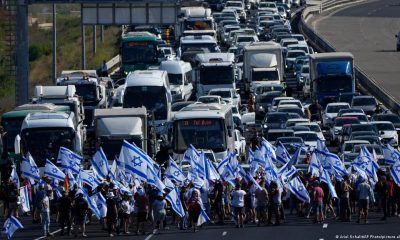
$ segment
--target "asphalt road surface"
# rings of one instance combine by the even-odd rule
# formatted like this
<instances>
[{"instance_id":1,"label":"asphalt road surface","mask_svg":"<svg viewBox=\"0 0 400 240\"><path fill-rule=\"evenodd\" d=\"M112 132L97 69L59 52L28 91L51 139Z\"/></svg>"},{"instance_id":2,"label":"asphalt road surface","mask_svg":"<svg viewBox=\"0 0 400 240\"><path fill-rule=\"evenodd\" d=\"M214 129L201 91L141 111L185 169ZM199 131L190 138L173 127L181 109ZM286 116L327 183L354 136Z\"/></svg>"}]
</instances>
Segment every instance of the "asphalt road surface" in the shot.
<instances>
[{"instance_id":1,"label":"asphalt road surface","mask_svg":"<svg viewBox=\"0 0 400 240\"><path fill-rule=\"evenodd\" d=\"M400 0L382 0L380 1L368 1L321 15L312 21L312 24L319 34L328 41L339 51L347 51L353 53L355 57L355 63L381 86L400 103L400 52L396 52L396 41L395 36L400 30Z\"/></svg>"},{"instance_id":2,"label":"asphalt road surface","mask_svg":"<svg viewBox=\"0 0 400 240\"><path fill-rule=\"evenodd\" d=\"M274 239L284 240L305 239L303 240L358 239L378 239L374 236L394 236L394 239L400 239L400 217L395 217L389 218L385 221L381 221L382 212L372 212L368 224L357 224L354 220L349 223L331 219L326 220L324 224L315 224L309 219L292 215L286 214L286 222L279 226L266 226L258 227L252 223L245 225L244 229L236 229L232 223L228 223L224 225L207 225L195 233L188 230L183 231L178 230L176 226L168 225L168 229L163 231L158 235L151 234L151 226L147 225L147 235L136 236L132 233L128 235L115 236L116 239L161 240L209 240L214 239L239 240ZM29 240L41 238L41 224L32 224L29 217L22 217L23 230L18 230L12 239L19 240ZM106 231L102 230L100 225L96 221L87 226L87 239L109 239ZM56 235L47 239L77 239L72 236L60 236L57 224L52 222L50 229ZM0 239L5 239L3 234ZM129 231L133 232L132 227Z\"/></svg>"}]
</instances>

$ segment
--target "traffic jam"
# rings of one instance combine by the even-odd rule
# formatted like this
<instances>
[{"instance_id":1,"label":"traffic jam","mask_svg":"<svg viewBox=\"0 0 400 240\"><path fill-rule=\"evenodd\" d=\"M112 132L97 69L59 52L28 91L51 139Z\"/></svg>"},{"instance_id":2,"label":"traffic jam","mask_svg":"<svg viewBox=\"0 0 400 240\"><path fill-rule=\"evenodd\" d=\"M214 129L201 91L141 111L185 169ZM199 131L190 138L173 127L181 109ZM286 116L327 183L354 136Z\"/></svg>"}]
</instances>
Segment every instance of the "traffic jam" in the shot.
<instances>
[{"instance_id":1,"label":"traffic jam","mask_svg":"<svg viewBox=\"0 0 400 240\"><path fill-rule=\"evenodd\" d=\"M123 26L120 41L121 66L118 72L110 74L94 70L62 70L55 86L34 86L31 102L3 114L1 118L3 151L7 163L2 170L2 183L16 185L10 189L18 189L29 182L33 193L34 186L45 182L53 188L54 202L66 192L81 193L88 204L88 211L102 213L91 197L101 193L105 199L112 195L131 196L133 203L141 189L156 189L168 202L168 214L183 216L179 201L175 201L184 188L205 189L209 200L214 196L216 186L222 182L226 205L235 204L230 195L241 187L246 191L252 191L250 185L268 189L274 186L286 193L282 196L282 212L287 211L293 197L304 204L296 212L315 213L317 223L324 220L318 216L318 210L308 210L307 203L314 201L312 184L325 185L324 192L330 196L328 205L332 208L331 215L340 216L338 199L342 200L341 182L347 181L355 191L357 184L366 183L373 189L385 179L392 181L399 192L400 182L400 160L399 143L400 117L384 107L376 98L358 91L354 71L354 56L348 52L318 53L309 45L306 37L296 31L290 19L305 3L298 1L220 1L211 0L195 5L182 5L176 26ZM227 210L210 207L211 202L200 210L206 212L208 222L218 222L220 210L229 215ZM232 218L238 228L244 225L240 206L233 206ZM251 211L242 214L256 223L264 218ZM374 206L384 206L376 189ZM111 181L115 187L104 192L104 184L108 186ZM37 208L32 202L30 210L36 217ZM280 215L273 208L264 211ZM394 204L400 213L399 199ZM14 214L9 204L9 215Z\"/></svg>"}]
</instances>

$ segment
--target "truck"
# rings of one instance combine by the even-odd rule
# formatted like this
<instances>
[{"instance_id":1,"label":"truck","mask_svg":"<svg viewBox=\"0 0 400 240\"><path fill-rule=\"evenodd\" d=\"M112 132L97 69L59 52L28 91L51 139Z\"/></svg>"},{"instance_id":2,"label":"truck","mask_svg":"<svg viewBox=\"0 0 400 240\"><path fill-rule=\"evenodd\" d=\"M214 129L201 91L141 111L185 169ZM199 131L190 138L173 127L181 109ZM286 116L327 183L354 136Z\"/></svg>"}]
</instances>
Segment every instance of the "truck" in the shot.
<instances>
[{"instance_id":1,"label":"truck","mask_svg":"<svg viewBox=\"0 0 400 240\"><path fill-rule=\"evenodd\" d=\"M246 92L250 91L251 82L264 79L264 77L271 75L276 76L276 73L278 73L277 79L273 79L274 82L281 82L284 78L284 68L283 53L283 49L278 43L272 42L255 42L248 45L243 48L243 74L242 81L244 81L244 86ZM253 76L256 77L253 80ZM275 57L271 56L274 55Z\"/></svg>"},{"instance_id":2,"label":"truck","mask_svg":"<svg viewBox=\"0 0 400 240\"><path fill-rule=\"evenodd\" d=\"M158 59L159 55L158 46L158 41L157 36L148 32L128 32L122 35L120 49L121 64L121 68L120 70L123 76L127 76L131 72L138 70L145 70L151 66L158 65Z\"/></svg>"},{"instance_id":3,"label":"truck","mask_svg":"<svg viewBox=\"0 0 400 240\"><path fill-rule=\"evenodd\" d=\"M64 147L69 149L78 154L82 154L83 150L84 134L82 130L81 123L77 123L74 112L39 112L33 113L27 115L22 124L20 135L18 135L15 142L16 148L21 150L21 154L26 155L29 151L39 168L45 166L46 158L56 163L57 158L60 147Z\"/></svg>"},{"instance_id":4,"label":"truck","mask_svg":"<svg viewBox=\"0 0 400 240\"><path fill-rule=\"evenodd\" d=\"M235 74L236 71L235 58L233 53L200 53L202 54L197 54L195 60L196 64L195 73L196 74L195 83L196 94L197 98L208 94L209 91L214 88L229 88L236 89Z\"/></svg>"},{"instance_id":5,"label":"truck","mask_svg":"<svg viewBox=\"0 0 400 240\"><path fill-rule=\"evenodd\" d=\"M124 140L134 144L140 148L150 156L153 157L156 152L156 137L154 133L151 129L152 124L147 112L146 108L143 107L139 108L133 108L125 109L121 108L105 109L96 109L94 113L94 124L96 144L96 149L101 146L108 160L113 160L119 153Z\"/></svg>"},{"instance_id":6,"label":"truck","mask_svg":"<svg viewBox=\"0 0 400 240\"><path fill-rule=\"evenodd\" d=\"M320 104L324 107L330 102L334 102L341 93L355 93L355 84L356 86L354 71L354 58L352 54L348 52L334 52L330 53L321 53L309 55L310 75L310 88L312 98L318 100Z\"/></svg>"},{"instance_id":7,"label":"truck","mask_svg":"<svg viewBox=\"0 0 400 240\"><path fill-rule=\"evenodd\" d=\"M74 85L76 90L77 95L82 98L83 102L85 117L84 123L87 127L87 131L91 131L93 124L93 117L94 109L99 108L107 108L107 100L108 94L112 88L112 84L109 80L105 81L106 78L99 78L95 70L70 70L66 71L62 71L60 77L56 81L57 86L63 86ZM111 87L111 89L107 89Z\"/></svg>"},{"instance_id":8,"label":"truck","mask_svg":"<svg viewBox=\"0 0 400 240\"><path fill-rule=\"evenodd\" d=\"M173 125L172 129L173 133L173 141L172 145L173 151L173 157L178 160L178 162L182 161L184 152L192 145L197 149L202 150L213 150L218 163L219 162L227 157L229 152L233 152L235 150L234 139L234 125L232 111L232 107L229 105L211 104L201 104L192 104L185 107L175 114L173 120Z\"/></svg>"},{"instance_id":9,"label":"truck","mask_svg":"<svg viewBox=\"0 0 400 240\"><path fill-rule=\"evenodd\" d=\"M280 73L278 67L278 65L275 54L263 53L257 53L259 54L254 54L250 56L250 61L249 65L252 69L251 70L251 75L250 90L253 91L257 85L265 83L277 84L281 84Z\"/></svg>"},{"instance_id":10,"label":"truck","mask_svg":"<svg viewBox=\"0 0 400 240\"><path fill-rule=\"evenodd\" d=\"M211 14L211 9L197 6L199 7L181 7L181 12L178 21L178 27L176 32L175 30L176 38L177 39L182 35L185 30L216 30L216 25L213 18Z\"/></svg>"},{"instance_id":11,"label":"truck","mask_svg":"<svg viewBox=\"0 0 400 240\"><path fill-rule=\"evenodd\" d=\"M178 48L177 52L177 56L182 60L186 62L190 62L194 67L196 54L203 53L211 53L220 52L217 41L214 37L207 35L194 35L196 36L190 35L192 36L186 36L182 37L180 41L180 45Z\"/></svg>"}]
</instances>

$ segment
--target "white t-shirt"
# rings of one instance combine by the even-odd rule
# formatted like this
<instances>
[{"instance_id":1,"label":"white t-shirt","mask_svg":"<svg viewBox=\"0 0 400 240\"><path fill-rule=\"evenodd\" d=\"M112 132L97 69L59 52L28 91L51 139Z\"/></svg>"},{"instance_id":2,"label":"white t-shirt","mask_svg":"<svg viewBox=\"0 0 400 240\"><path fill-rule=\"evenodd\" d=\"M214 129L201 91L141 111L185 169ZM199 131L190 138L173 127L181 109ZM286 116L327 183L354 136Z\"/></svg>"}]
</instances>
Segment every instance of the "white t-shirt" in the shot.
<instances>
[{"instance_id":1,"label":"white t-shirt","mask_svg":"<svg viewBox=\"0 0 400 240\"><path fill-rule=\"evenodd\" d=\"M244 197L246 194L247 193L243 190L235 190L232 194L232 206L235 207L244 207Z\"/></svg>"}]
</instances>

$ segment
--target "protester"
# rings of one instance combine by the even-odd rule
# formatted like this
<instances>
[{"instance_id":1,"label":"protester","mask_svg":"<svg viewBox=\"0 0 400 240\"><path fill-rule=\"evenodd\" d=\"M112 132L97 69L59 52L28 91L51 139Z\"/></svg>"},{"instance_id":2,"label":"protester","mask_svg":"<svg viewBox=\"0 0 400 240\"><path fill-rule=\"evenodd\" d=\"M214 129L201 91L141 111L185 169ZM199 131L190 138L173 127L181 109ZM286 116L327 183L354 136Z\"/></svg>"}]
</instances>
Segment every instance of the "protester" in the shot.
<instances>
[{"instance_id":1,"label":"protester","mask_svg":"<svg viewBox=\"0 0 400 240\"><path fill-rule=\"evenodd\" d=\"M112 232L113 232L114 229L119 236L119 227L117 224L117 217L118 213L117 204L114 198L114 196L113 192L109 192L107 195L106 203L107 207L107 213L106 217L107 229L109 236L112 237L114 236Z\"/></svg>"},{"instance_id":2,"label":"protester","mask_svg":"<svg viewBox=\"0 0 400 240\"><path fill-rule=\"evenodd\" d=\"M232 205L234 214L237 219L237 222L236 227L238 228L242 228L244 227L243 222L244 224L244 198L246 194L247 193L243 190L241 188L240 184L236 184L235 189L232 194Z\"/></svg>"},{"instance_id":3,"label":"protester","mask_svg":"<svg viewBox=\"0 0 400 240\"><path fill-rule=\"evenodd\" d=\"M325 195L323 190L320 186L319 182L315 181L314 183L314 187L312 196L313 206L313 211L315 215L314 222L315 223L322 223L324 220L324 213L323 200Z\"/></svg>"},{"instance_id":4,"label":"protester","mask_svg":"<svg viewBox=\"0 0 400 240\"><path fill-rule=\"evenodd\" d=\"M340 186L341 190L340 203L340 218L342 221L349 222L351 221L350 197L350 192L352 189L351 185L350 187L349 177L350 176L346 175L343 177L343 181L342 181Z\"/></svg>"},{"instance_id":5,"label":"protester","mask_svg":"<svg viewBox=\"0 0 400 240\"><path fill-rule=\"evenodd\" d=\"M164 197L162 192L158 192L157 196L152 205L152 212L154 223L155 224L154 229L158 231L156 231L157 235L161 229L162 231L164 228L164 224L163 224L166 217L166 209L167 203L165 199L164 201Z\"/></svg>"},{"instance_id":6,"label":"protester","mask_svg":"<svg viewBox=\"0 0 400 240\"><path fill-rule=\"evenodd\" d=\"M75 234L74 232L75 237L78 237L79 232L79 228L81 228L82 236L83 237L87 237L86 233L86 216L88 208L88 205L86 201L83 196L83 193L79 192L78 191L76 198L75 198L73 203L74 207L74 212Z\"/></svg>"},{"instance_id":7,"label":"protester","mask_svg":"<svg viewBox=\"0 0 400 240\"><path fill-rule=\"evenodd\" d=\"M145 235L145 232L144 225L147 220L148 214L148 208L149 202L148 198L145 193L144 189L140 188L137 193L135 197L135 206L137 209L137 215L136 234L138 235L140 234Z\"/></svg>"},{"instance_id":8,"label":"protester","mask_svg":"<svg viewBox=\"0 0 400 240\"><path fill-rule=\"evenodd\" d=\"M199 217L202 206L201 199L200 199L198 190L194 190L189 198L187 205L188 207L189 219L194 233L195 232L198 230L196 228L198 219Z\"/></svg>"},{"instance_id":9,"label":"protester","mask_svg":"<svg viewBox=\"0 0 400 240\"><path fill-rule=\"evenodd\" d=\"M258 227L262 225L260 224L266 224L267 219L266 212L267 207L269 199L268 194L268 192L265 187L265 183L264 180L262 180L258 183L260 184L261 188L257 188L255 192L256 204L257 219L258 219L257 225Z\"/></svg>"},{"instance_id":10,"label":"protester","mask_svg":"<svg viewBox=\"0 0 400 240\"><path fill-rule=\"evenodd\" d=\"M50 197L52 193L52 191L48 190L47 189L46 194L41 201L41 212L42 220L43 232L43 236L53 236L52 232L51 234L50 231Z\"/></svg>"},{"instance_id":11,"label":"protester","mask_svg":"<svg viewBox=\"0 0 400 240\"><path fill-rule=\"evenodd\" d=\"M357 223L361 223L361 217L364 216L365 224L369 223L368 222L368 217L369 205L370 203L374 203L375 201L373 190L369 183L368 183L366 179L360 179L361 183L358 185L357 189L359 201L358 204L359 209L358 212L358 218Z\"/></svg>"},{"instance_id":12,"label":"protester","mask_svg":"<svg viewBox=\"0 0 400 240\"><path fill-rule=\"evenodd\" d=\"M58 209L60 228L61 230L60 235L63 236L65 231L65 225L67 228L67 235L71 235L71 214L72 202L69 196L67 191L63 190L62 193L62 197L58 199Z\"/></svg>"}]
</instances>

